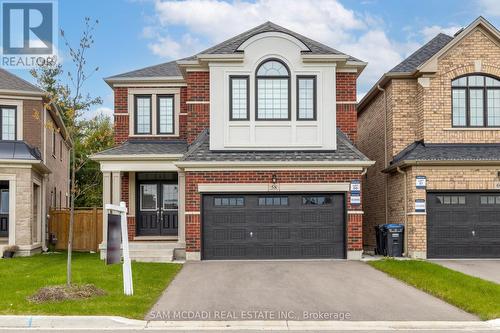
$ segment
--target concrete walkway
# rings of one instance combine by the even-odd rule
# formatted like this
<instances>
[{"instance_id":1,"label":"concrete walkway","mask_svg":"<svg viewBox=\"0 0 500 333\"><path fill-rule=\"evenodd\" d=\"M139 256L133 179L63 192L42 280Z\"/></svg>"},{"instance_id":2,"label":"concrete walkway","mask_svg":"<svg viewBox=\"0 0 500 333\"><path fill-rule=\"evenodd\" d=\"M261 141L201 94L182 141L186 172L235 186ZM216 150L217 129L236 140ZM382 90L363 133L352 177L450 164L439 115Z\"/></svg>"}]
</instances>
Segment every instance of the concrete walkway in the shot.
<instances>
[{"instance_id":1,"label":"concrete walkway","mask_svg":"<svg viewBox=\"0 0 500 333\"><path fill-rule=\"evenodd\" d=\"M477 320L476 317L384 274L361 262L350 261L209 261L207 262L187 262L145 319L152 320L315 320L394 321L400 320L421 321L466 321Z\"/></svg>"},{"instance_id":2,"label":"concrete walkway","mask_svg":"<svg viewBox=\"0 0 500 333\"><path fill-rule=\"evenodd\" d=\"M500 284L500 259L496 260L465 259L461 260L432 260L432 262L439 264L446 267L466 274L474 276Z\"/></svg>"}]
</instances>

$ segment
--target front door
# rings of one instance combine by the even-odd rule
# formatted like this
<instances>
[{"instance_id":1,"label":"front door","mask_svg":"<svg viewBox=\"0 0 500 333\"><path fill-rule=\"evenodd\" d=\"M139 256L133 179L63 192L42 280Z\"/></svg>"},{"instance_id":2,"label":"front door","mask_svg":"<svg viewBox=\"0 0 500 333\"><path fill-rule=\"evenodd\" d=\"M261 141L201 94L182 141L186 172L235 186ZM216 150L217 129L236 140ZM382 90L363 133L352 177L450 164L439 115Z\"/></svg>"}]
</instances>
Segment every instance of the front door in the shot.
<instances>
[{"instance_id":1,"label":"front door","mask_svg":"<svg viewBox=\"0 0 500 333\"><path fill-rule=\"evenodd\" d=\"M171 235L176 236L178 229L178 185L171 183L159 181L138 183L137 235L142 236L166 236Z\"/></svg>"}]
</instances>

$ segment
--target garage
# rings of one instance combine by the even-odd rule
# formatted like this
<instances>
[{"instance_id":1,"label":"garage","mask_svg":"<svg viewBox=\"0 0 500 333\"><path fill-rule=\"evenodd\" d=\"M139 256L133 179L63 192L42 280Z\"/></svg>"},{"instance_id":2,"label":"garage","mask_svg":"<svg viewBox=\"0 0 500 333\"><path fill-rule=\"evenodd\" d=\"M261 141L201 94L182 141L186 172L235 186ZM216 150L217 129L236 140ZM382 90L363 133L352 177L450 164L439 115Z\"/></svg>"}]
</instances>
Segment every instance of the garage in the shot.
<instances>
[{"instance_id":1,"label":"garage","mask_svg":"<svg viewBox=\"0 0 500 333\"><path fill-rule=\"evenodd\" d=\"M309 193L305 194L287 193L266 193L264 194L212 194L203 196L202 237L202 258L207 260L214 259L307 259L330 258L345 258L345 210L344 193Z\"/></svg>"},{"instance_id":2,"label":"garage","mask_svg":"<svg viewBox=\"0 0 500 333\"><path fill-rule=\"evenodd\" d=\"M427 257L432 258L500 258L500 192L437 192L427 194Z\"/></svg>"}]
</instances>

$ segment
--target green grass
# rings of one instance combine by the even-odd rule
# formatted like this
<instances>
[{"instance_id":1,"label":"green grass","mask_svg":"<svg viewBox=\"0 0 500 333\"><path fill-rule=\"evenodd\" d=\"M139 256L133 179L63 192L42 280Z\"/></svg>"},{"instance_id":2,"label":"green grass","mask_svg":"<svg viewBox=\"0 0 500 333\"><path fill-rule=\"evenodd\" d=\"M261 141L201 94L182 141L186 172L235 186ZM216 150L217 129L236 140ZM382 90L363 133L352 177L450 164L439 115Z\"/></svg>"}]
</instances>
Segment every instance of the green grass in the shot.
<instances>
[{"instance_id":1,"label":"green grass","mask_svg":"<svg viewBox=\"0 0 500 333\"><path fill-rule=\"evenodd\" d=\"M123 296L122 265L107 265L99 259L99 254L79 253L73 253L73 283L91 283L104 290L106 295L78 301L48 302L41 304L32 304L25 299L43 286L66 284L66 252L57 254L43 254L30 257L0 260L0 315L27 314L74 315L116 315L130 318L143 319L147 312L179 271L182 266L178 264L152 263L132 263L134 290L134 296Z\"/></svg>"},{"instance_id":2,"label":"green grass","mask_svg":"<svg viewBox=\"0 0 500 333\"><path fill-rule=\"evenodd\" d=\"M369 262L371 266L384 272L415 287L439 298L470 313L474 314L485 320L500 318L500 285L493 282L491 282L455 271L433 263L419 260L402 260L386 259L382 260Z\"/></svg>"}]
</instances>

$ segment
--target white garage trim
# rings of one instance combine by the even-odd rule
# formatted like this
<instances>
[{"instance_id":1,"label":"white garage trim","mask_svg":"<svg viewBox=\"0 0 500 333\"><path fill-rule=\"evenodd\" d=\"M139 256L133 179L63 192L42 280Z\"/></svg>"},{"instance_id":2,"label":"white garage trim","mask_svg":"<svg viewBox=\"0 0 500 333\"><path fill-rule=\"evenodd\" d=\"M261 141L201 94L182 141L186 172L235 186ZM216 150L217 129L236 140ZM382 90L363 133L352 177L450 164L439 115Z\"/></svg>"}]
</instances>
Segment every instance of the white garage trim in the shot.
<instances>
[{"instance_id":1,"label":"white garage trim","mask_svg":"<svg viewBox=\"0 0 500 333\"><path fill-rule=\"evenodd\" d=\"M345 192L349 191L349 183L277 183L279 184L261 183L214 183L212 184L198 184L198 192L204 193L205 192ZM271 189L271 185L276 185L278 189Z\"/></svg>"}]
</instances>

